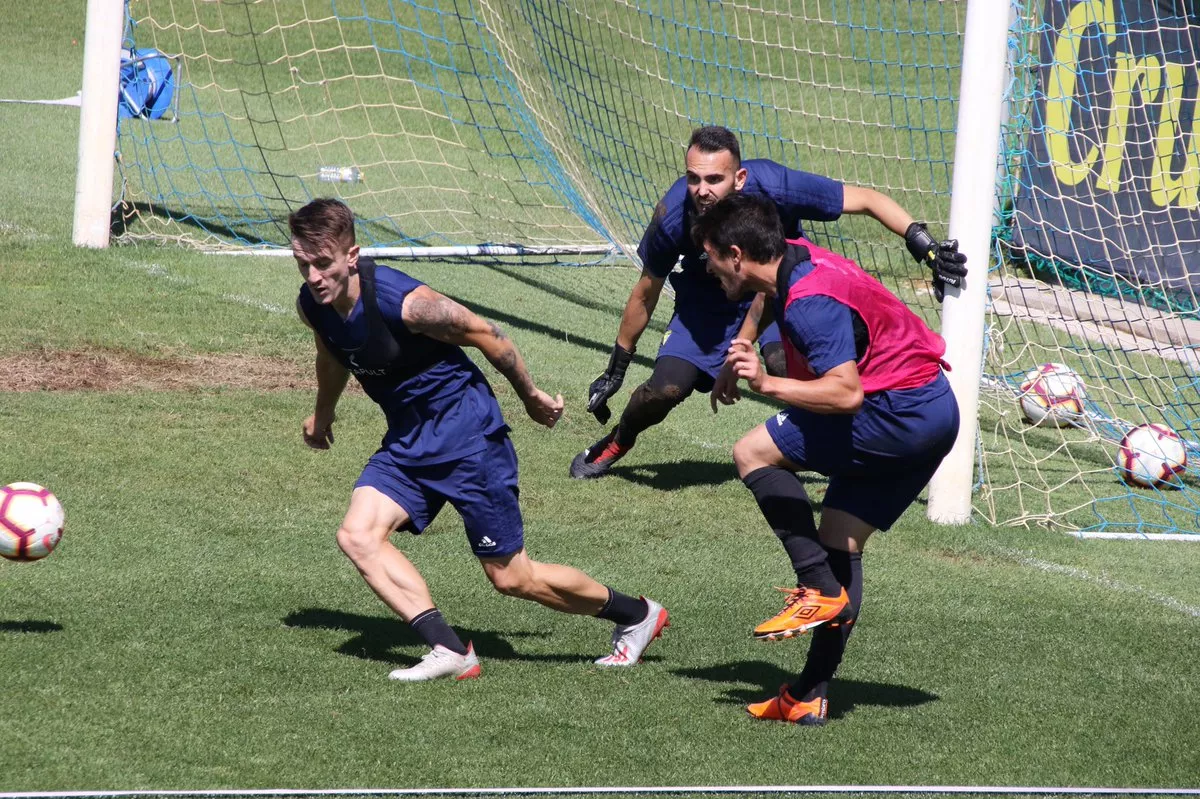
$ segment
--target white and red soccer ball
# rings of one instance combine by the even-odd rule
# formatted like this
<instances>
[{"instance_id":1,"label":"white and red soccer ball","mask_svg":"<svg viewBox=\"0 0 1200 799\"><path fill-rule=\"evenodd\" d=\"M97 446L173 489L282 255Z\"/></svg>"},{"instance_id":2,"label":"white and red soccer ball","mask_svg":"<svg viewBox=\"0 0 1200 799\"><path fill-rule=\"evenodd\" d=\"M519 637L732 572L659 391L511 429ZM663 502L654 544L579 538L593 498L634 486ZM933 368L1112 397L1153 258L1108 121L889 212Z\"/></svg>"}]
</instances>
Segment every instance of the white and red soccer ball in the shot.
<instances>
[{"instance_id":1,"label":"white and red soccer ball","mask_svg":"<svg viewBox=\"0 0 1200 799\"><path fill-rule=\"evenodd\" d=\"M43 558L50 554L57 545L62 535L64 523L64 511L59 501L48 489L34 483L18 482L0 488L0 557L18 561L31 561Z\"/></svg>"},{"instance_id":2,"label":"white and red soccer ball","mask_svg":"<svg viewBox=\"0 0 1200 799\"><path fill-rule=\"evenodd\" d=\"M1124 482L1131 486L1145 488L1180 488L1181 478L1187 467L1187 453L1180 436L1164 424L1152 423L1136 426L1127 432L1120 443L1118 454L1118 469Z\"/></svg>"},{"instance_id":3,"label":"white and red soccer ball","mask_svg":"<svg viewBox=\"0 0 1200 799\"><path fill-rule=\"evenodd\" d=\"M1046 363L1026 374L1020 386L1020 403L1026 417L1035 424L1046 423L1061 427L1070 426L1081 421L1084 415L1084 402L1086 395L1083 383L1078 374L1062 363Z\"/></svg>"}]
</instances>

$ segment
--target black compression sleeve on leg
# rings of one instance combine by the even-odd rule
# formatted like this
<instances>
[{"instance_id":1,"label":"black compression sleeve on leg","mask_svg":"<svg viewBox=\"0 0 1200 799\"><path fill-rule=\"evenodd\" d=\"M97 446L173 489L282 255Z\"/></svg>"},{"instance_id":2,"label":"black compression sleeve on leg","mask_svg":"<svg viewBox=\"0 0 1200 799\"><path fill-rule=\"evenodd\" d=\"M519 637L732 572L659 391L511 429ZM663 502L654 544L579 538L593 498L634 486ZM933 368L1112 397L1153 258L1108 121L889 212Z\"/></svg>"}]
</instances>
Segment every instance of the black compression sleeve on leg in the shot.
<instances>
[{"instance_id":1,"label":"black compression sleeve on leg","mask_svg":"<svg viewBox=\"0 0 1200 799\"><path fill-rule=\"evenodd\" d=\"M785 377L787 374L786 359L786 353L782 342L771 342L761 346L761 352L768 375L778 377Z\"/></svg>"},{"instance_id":2,"label":"black compression sleeve on leg","mask_svg":"<svg viewBox=\"0 0 1200 799\"><path fill-rule=\"evenodd\" d=\"M742 479L753 495L764 517L784 546L797 576L798 584L817 589L827 596L836 596L842 589L830 570L826 551L819 541L813 511L801 483L795 474L781 467L769 466L755 470Z\"/></svg>"},{"instance_id":3,"label":"black compression sleeve on leg","mask_svg":"<svg viewBox=\"0 0 1200 799\"><path fill-rule=\"evenodd\" d=\"M669 413L692 393L702 374L696 366L679 358L665 356L657 360L649 380L635 389L622 415L618 426L616 440L617 444L627 448L633 446L641 432L663 421Z\"/></svg>"}]
</instances>

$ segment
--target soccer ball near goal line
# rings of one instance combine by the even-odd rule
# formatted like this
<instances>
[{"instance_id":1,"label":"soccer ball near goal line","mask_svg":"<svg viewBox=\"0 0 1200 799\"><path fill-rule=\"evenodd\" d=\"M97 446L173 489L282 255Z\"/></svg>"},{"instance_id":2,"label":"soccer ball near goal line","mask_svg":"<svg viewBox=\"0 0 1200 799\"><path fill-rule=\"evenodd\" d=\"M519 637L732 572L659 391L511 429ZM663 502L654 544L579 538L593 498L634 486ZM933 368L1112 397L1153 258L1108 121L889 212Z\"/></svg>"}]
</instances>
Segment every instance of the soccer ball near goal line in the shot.
<instances>
[{"instance_id":1,"label":"soccer ball near goal line","mask_svg":"<svg viewBox=\"0 0 1200 799\"><path fill-rule=\"evenodd\" d=\"M60 540L64 525L64 511L59 501L48 489L34 483L18 482L0 488L0 556L11 560L22 561L40 560L52 552Z\"/></svg>"},{"instance_id":2,"label":"soccer ball near goal line","mask_svg":"<svg viewBox=\"0 0 1200 799\"><path fill-rule=\"evenodd\" d=\"M1034 424L1048 423L1061 427L1070 426L1082 421L1084 413L1083 402L1086 396L1083 384L1078 374L1062 363L1046 363L1026 374L1020 386L1020 403L1025 416Z\"/></svg>"},{"instance_id":3,"label":"soccer ball near goal line","mask_svg":"<svg viewBox=\"0 0 1200 799\"><path fill-rule=\"evenodd\" d=\"M1130 486L1145 488L1181 488L1181 476L1187 465L1187 453L1182 441L1174 431L1162 424L1153 423L1136 426L1127 432L1120 443L1117 466L1122 478Z\"/></svg>"}]
</instances>

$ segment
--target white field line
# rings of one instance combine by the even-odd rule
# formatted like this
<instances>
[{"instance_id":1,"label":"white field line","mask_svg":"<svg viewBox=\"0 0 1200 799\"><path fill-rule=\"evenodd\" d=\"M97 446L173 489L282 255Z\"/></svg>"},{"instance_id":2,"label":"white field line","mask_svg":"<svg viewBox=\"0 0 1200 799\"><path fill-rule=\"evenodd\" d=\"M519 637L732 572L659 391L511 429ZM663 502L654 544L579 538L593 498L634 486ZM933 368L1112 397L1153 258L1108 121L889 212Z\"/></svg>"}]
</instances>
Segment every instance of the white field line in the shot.
<instances>
[{"instance_id":1,"label":"white field line","mask_svg":"<svg viewBox=\"0 0 1200 799\"><path fill-rule=\"evenodd\" d=\"M1026 552L1000 547L996 547L995 552L1020 564L1048 573L1064 575L1081 581L1095 584L1110 590L1142 597L1193 618L1200 618L1200 607L1187 604L1177 598L1157 593L1142 587L1113 579L1103 574L1095 575L1083 569L1057 564L1039 559Z\"/></svg>"},{"instance_id":2,"label":"white field line","mask_svg":"<svg viewBox=\"0 0 1200 799\"><path fill-rule=\"evenodd\" d=\"M181 790L77 791L0 793L0 799L119 799L123 797L266 797L329 796L447 796L668 794L834 794L885 793L904 794L921 793L944 794L1005 795L1157 796L1200 795L1200 788L1119 788L1097 787L989 786L816 785L735 785L731 786L652 786L447 788L401 789L335 789Z\"/></svg>"},{"instance_id":3,"label":"white field line","mask_svg":"<svg viewBox=\"0 0 1200 799\"><path fill-rule=\"evenodd\" d=\"M272 314L281 315L292 313L293 312L281 306L263 301L244 295L225 294L220 296L222 300L255 308Z\"/></svg>"},{"instance_id":4,"label":"white field line","mask_svg":"<svg viewBox=\"0 0 1200 799\"><path fill-rule=\"evenodd\" d=\"M129 267L145 273L151 276L177 285L192 286L198 285L197 281L170 273L162 264L152 263L148 264L129 259L123 262ZM289 310L281 306L244 295L236 294L222 294L219 298L224 301L254 308L273 314L289 314Z\"/></svg>"},{"instance_id":5,"label":"white field line","mask_svg":"<svg viewBox=\"0 0 1200 799\"><path fill-rule=\"evenodd\" d=\"M6 98L0 99L0 103L13 104L31 104L44 105L81 107L81 97L79 93L74 96L58 99L22 99Z\"/></svg>"},{"instance_id":6,"label":"white field line","mask_svg":"<svg viewBox=\"0 0 1200 799\"><path fill-rule=\"evenodd\" d=\"M19 224L0 219L0 235L10 235L22 238L29 241L35 241L48 240L50 236Z\"/></svg>"},{"instance_id":7,"label":"white field line","mask_svg":"<svg viewBox=\"0 0 1200 799\"><path fill-rule=\"evenodd\" d=\"M703 449L710 450L732 450L732 445L725 445L716 443L694 436L689 436L686 437L694 444Z\"/></svg>"},{"instance_id":8,"label":"white field line","mask_svg":"<svg viewBox=\"0 0 1200 799\"><path fill-rule=\"evenodd\" d=\"M1200 533L1147 533L1125 532L1101 532L1073 531L1066 534L1082 539L1134 540L1165 541L1172 541L1190 543L1200 543Z\"/></svg>"}]
</instances>

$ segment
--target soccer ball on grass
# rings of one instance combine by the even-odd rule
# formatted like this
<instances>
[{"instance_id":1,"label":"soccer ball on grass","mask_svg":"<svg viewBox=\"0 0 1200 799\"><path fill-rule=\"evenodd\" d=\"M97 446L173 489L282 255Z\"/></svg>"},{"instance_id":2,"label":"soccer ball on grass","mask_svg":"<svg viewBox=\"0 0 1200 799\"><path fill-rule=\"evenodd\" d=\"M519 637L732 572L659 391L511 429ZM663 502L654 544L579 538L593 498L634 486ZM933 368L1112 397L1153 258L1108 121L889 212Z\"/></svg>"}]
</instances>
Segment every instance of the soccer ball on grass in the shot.
<instances>
[{"instance_id":1,"label":"soccer ball on grass","mask_svg":"<svg viewBox=\"0 0 1200 799\"><path fill-rule=\"evenodd\" d=\"M59 501L48 489L34 483L18 482L0 488L0 556L15 561L31 561L43 558L51 553L60 540L64 524L64 511Z\"/></svg>"},{"instance_id":2,"label":"soccer ball on grass","mask_svg":"<svg viewBox=\"0 0 1200 799\"><path fill-rule=\"evenodd\" d=\"M1025 416L1034 424L1046 423L1061 427L1070 426L1083 420L1085 392L1082 380L1070 367L1060 363L1046 363L1027 373L1020 387L1020 403Z\"/></svg>"},{"instance_id":3,"label":"soccer ball on grass","mask_svg":"<svg viewBox=\"0 0 1200 799\"><path fill-rule=\"evenodd\" d=\"M1181 477L1187 466L1187 454L1182 440L1173 430L1162 424L1152 423L1136 426L1127 432L1120 443L1118 455L1118 469L1124 482L1133 487L1148 488L1181 488Z\"/></svg>"}]
</instances>

